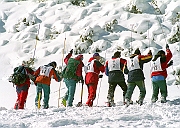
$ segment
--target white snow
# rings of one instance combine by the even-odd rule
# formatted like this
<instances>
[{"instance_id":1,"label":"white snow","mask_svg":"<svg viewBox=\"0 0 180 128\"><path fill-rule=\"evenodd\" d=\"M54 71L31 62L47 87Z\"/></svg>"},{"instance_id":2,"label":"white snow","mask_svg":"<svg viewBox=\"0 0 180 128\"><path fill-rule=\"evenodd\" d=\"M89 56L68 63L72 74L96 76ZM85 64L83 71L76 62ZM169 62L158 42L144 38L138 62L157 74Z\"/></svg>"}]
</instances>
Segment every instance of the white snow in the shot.
<instances>
[{"instance_id":1,"label":"white snow","mask_svg":"<svg viewBox=\"0 0 180 128\"><path fill-rule=\"evenodd\" d=\"M180 0L168 0L158 1L157 4L161 10L162 14L155 13L150 0L95 0L88 2L85 7L75 6L70 3L69 0L59 0L40 2L27 1L13 2L6 2L14 0L5 0L0 2L0 84L0 128L50 128L54 127L65 128L151 128L180 128L180 89L179 84L175 82L178 77L174 71L180 68L179 60L180 58L180 42L169 44L171 50L173 54L174 65L168 69L167 86L168 84L168 103L162 104L159 102L152 104L150 100L152 93L152 88L150 76L150 63L144 64L145 82L147 92L144 103L141 107L135 103L127 108L122 104L122 90L117 86L115 93L115 102L117 106L109 108L104 106L106 101L108 87L107 76L103 73L103 78L99 80L97 92L97 96L92 107L58 107L58 100L60 83L56 82L52 79L49 105L51 107L45 111L44 109L36 110L34 103L36 91L35 85L32 82L29 92L25 110L13 110L16 99L16 91L12 84L8 82L8 77L12 74L13 68L21 64L23 60L28 60L33 57L36 46L34 67L37 68L50 62L55 60L60 67L65 65L62 61L66 54L72 49L79 53L83 52L84 58L83 62L86 64L88 60L98 48L101 52L100 55L109 60L116 50L120 50L123 58L128 58L130 47L134 51L138 46L144 55L151 49L154 55L161 49L165 50L165 45L168 41L178 30L179 21L174 24L171 23L171 19L176 17L177 12L180 10ZM128 7L132 4L138 4L137 8L144 13L141 14L135 14L127 11ZM74 106L80 101L81 84L78 83L76 90L74 102ZM63 81L61 81L60 98L67 90ZM138 99L139 92L138 88L135 88L132 98L134 102ZM84 84L83 103L87 101L87 88ZM89 40L93 41L92 45L86 41L82 42L86 35ZM65 54L63 55L64 40L65 42ZM36 42L35 36L38 35L39 41ZM111 24L111 28L107 27ZM73 57L77 56L74 53Z\"/></svg>"}]
</instances>

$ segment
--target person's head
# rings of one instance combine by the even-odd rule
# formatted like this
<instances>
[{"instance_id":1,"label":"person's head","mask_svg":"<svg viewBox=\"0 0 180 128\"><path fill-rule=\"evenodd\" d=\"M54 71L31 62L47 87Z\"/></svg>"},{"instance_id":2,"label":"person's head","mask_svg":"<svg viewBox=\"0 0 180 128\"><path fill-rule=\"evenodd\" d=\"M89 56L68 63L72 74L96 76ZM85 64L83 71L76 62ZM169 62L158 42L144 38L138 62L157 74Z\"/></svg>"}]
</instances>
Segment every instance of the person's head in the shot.
<instances>
[{"instance_id":1,"label":"person's head","mask_svg":"<svg viewBox=\"0 0 180 128\"><path fill-rule=\"evenodd\" d=\"M82 62L83 58L83 55L81 54L76 57L74 58L77 60L81 60Z\"/></svg>"},{"instance_id":2,"label":"person's head","mask_svg":"<svg viewBox=\"0 0 180 128\"><path fill-rule=\"evenodd\" d=\"M165 56L165 51L161 50L159 51L158 51L157 55L162 56L160 57Z\"/></svg>"},{"instance_id":3,"label":"person's head","mask_svg":"<svg viewBox=\"0 0 180 128\"><path fill-rule=\"evenodd\" d=\"M22 66L26 66L28 64L24 61L22 61Z\"/></svg>"},{"instance_id":4,"label":"person's head","mask_svg":"<svg viewBox=\"0 0 180 128\"><path fill-rule=\"evenodd\" d=\"M157 51L159 52L155 55L153 60L151 61L156 61L157 59L157 58L161 57L161 61L164 62L166 58L165 53L165 51L161 50L159 51Z\"/></svg>"},{"instance_id":5,"label":"person's head","mask_svg":"<svg viewBox=\"0 0 180 128\"><path fill-rule=\"evenodd\" d=\"M117 51L116 51L113 56L113 57L118 58L122 57L121 56L121 52Z\"/></svg>"},{"instance_id":6,"label":"person's head","mask_svg":"<svg viewBox=\"0 0 180 128\"><path fill-rule=\"evenodd\" d=\"M51 67L56 68L57 64L54 60L53 62L51 62L47 65L53 66Z\"/></svg>"},{"instance_id":7,"label":"person's head","mask_svg":"<svg viewBox=\"0 0 180 128\"><path fill-rule=\"evenodd\" d=\"M95 53L93 54L93 58L94 58L98 60L100 60L101 56L100 57L99 53Z\"/></svg>"},{"instance_id":8,"label":"person's head","mask_svg":"<svg viewBox=\"0 0 180 128\"><path fill-rule=\"evenodd\" d=\"M141 53L139 49L140 48L137 48L134 53L134 54L141 55Z\"/></svg>"}]
</instances>

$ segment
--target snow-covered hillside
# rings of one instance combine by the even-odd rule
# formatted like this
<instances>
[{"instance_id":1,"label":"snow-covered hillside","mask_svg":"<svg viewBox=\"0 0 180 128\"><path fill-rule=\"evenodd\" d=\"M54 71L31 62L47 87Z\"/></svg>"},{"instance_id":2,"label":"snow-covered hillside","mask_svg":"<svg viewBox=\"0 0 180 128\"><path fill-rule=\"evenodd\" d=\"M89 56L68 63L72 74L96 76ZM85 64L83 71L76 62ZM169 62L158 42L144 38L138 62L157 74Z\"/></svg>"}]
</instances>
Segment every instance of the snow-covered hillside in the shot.
<instances>
[{"instance_id":1,"label":"snow-covered hillside","mask_svg":"<svg viewBox=\"0 0 180 128\"><path fill-rule=\"evenodd\" d=\"M175 82L178 78L176 71L180 69L179 58L180 60L180 43L179 34L180 20L179 15L180 5L180 1L176 0L165 0L156 2L155 0L98 0L88 1L84 7L72 5L68 0L51 0L39 3L31 1L7 2L12 0L5 0L0 2L0 71L0 127L5 128L49 128L53 127L68 128L74 127L79 128L96 128L118 128L122 127L127 128L180 128L180 110L180 91L179 84ZM12 110L16 99L16 91L12 84L8 82L8 78L13 71L13 68L21 64L24 59L26 61L35 56L34 69L53 61L57 61L58 66L65 66L62 62L64 56L72 49L75 51L73 57L79 54L83 54L84 58L83 62L86 64L89 58L96 52L107 59L111 58L114 52L120 50L123 58L127 58L136 48L140 48L142 54L146 54L151 49L154 56L160 49L165 50L165 45L168 43L173 54L174 65L168 69L168 76L167 80L168 88L168 102L162 105L159 101L153 105L150 101L152 93L152 88L150 76L149 63L145 64L144 71L146 79L145 81L147 93L145 99L145 103L141 106L136 104L132 105L127 108L122 104L122 90L118 86L115 92L115 102L117 106L112 108L104 107L107 95L108 87L107 77L104 73L102 79L100 79L97 91L97 97L92 108L86 107L70 107L66 108L62 107L58 108L58 102L59 88L60 84L52 80L50 97L49 110L36 110L34 104L35 96L36 92L35 85L32 83L30 88L25 110ZM81 85L78 84L76 90L74 104L77 104L80 100ZM132 101L138 100L139 91L137 87L133 94ZM66 88L63 81L60 90L60 96L62 97L66 90ZM83 103L87 101L87 88L84 84ZM65 55L63 55L63 49L65 46Z\"/></svg>"}]
</instances>

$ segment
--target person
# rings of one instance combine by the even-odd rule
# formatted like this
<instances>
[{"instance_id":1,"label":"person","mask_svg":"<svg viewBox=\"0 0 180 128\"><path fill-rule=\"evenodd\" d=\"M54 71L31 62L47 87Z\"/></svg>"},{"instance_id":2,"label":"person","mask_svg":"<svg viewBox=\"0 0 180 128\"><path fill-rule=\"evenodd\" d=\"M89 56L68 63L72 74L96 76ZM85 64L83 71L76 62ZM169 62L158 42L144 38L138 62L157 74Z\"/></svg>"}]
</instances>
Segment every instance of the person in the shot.
<instances>
[{"instance_id":1,"label":"person","mask_svg":"<svg viewBox=\"0 0 180 128\"><path fill-rule=\"evenodd\" d=\"M33 75L34 72L32 68L26 66L25 63L22 63L22 65L20 67L21 68L25 69L26 75L26 79L24 83L17 85L16 86L17 99L15 105L14 104L14 109L24 109L25 104L27 99L29 87L30 87L30 81L29 74L32 75ZM18 68L17 66L14 70L14 71L18 69L19 67Z\"/></svg>"},{"instance_id":2,"label":"person","mask_svg":"<svg viewBox=\"0 0 180 128\"><path fill-rule=\"evenodd\" d=\"M145 79L143 71L143 64L148 62L151 61L152 57L152 54L150 49L147 55L141 55L141 53L139 49L140 48L137 48L134 53L130 57L127 61L127 66L129 71L128 76L128 81L127 79L128 85L128 87L127 92L125 96L126 101L126 105L129 106L132 95L134 90L136 86L137 85L140 91L139 99L136 102L141 105L143 104L143 100L144 100L146 94L146 90L144 80Z\"/></svg>"},{"instance_id":3,"label":"person","mask_svg":"<svg viewBox=\"0 0 180 128\"><path fill-rule=\"evenodd\" d=\"M50 90L51 78L55 79L58 83L59 82L61 81L61 77L60 77L55 69L57 65L58 64L54 61L46 65L40 66L34 73L35 77L36 77L35 81L36 87L36 92L35 105L38 106L38 102L39 98L41 101L42 97L42 91L44 92L43 107L44 109L48 109L49 107L49 100Z\"/></svg>"},{"instance_id":4,"label":"person","mask_svg":"<svg viewBox=\"0 0 180 128\"><path fill-rule=\"evenodd\" d=\"M82 62L83 60L83 55L81 55L81 54L75 57L76 58L71 58L73 51L73 49L71 49L71 50L65 58L64 61L67 66L66 70L63 74L64 81L66 85L67 89L67 93L66 91L65 95L62 100L62 104L65 106L69 107L73 106L74 95L75 93L76 87L76 83L80 82L83 83L84 83L84 81L82 73L82 68L84 67L84 63ZM68 76L68 72L69 70L69 74ZM72 69L72 74L71 72Z\"/></svg>"},{"instance_id":5,"label":"person","mask_svg":"<svg viewBox=\"0 0 180 128\"><path fill-rule=\"evenodd\" d=\"M173 61L171 60L172 56L172 54L169 48L169 47L168 43L166 46L166 50L167 54L165 54L165 51L161 50L155 55L152 61L151 72L151 77L153 88L153 92L151 100L152 103L155 103L158 99L159 90L160 90L161 96L161 103L165 103L166 102L166 98L168 94L166 82L167 75L167 71L166 68L167 68L173 64Z\"/></svg>"},{"instance_id":6,"label":"person","mask_svg":"<svg viewBox=\"0 0 180 128\"><path fill-rule=\"evenodd\" d=\"M99 54L100 53L94 53L93 57L90 58L88 62L88 64L85 69L85 84L87 85L88 91L88 99L86 103L87 106L91 107L93 106L93 102L96 96L96 92L99 78L99 76L102 77L102 75L99 75L101 71L103 74L105 71L104 65L102 65L99 61L101 57Z\"/></svg>"},{"instance_id":7,"label":"person","mask_svg":"<svg viewBox=\"0 0 180 128\"><path fill-rule=\"evenodd\" d=\"M108 77L109 88L108 91L108 97L107 95L108 102L107 106L112 107L110 106L115 106L114 99L114 93L117 85L119 85L123 91L123 102L125 105L125 95L127 90L127 86L125 80L124 73L127 74L128 74L127 64L126 66L127 61L124 59L119 57L121 57L121 52L117 51L116 51L110 60L106 61L105 68L105 73Z\"/></svg>"}]
</instances>

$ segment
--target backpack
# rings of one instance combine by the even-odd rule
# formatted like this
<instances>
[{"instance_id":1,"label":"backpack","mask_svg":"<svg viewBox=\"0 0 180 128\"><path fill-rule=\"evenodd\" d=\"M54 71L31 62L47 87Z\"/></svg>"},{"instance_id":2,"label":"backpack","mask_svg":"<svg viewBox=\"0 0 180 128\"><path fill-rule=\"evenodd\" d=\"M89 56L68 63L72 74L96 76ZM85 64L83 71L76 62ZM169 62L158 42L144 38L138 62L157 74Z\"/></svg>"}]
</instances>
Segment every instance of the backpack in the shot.
<instances>
[{"instance_id":1,"label":"backpack","mask_svg":"<svg viewBox=\"0 0 180 128\"><path fill-rule=\"evenodd\" d=\"M67 65L62 72L62 74L63 78L72 79L74 79L78 81L78 75L77 77L76 72L78 65L81 63L79 61L74 59L75 58L71 58L68 60L68 64Z\"/></svg>"},{"instance_id":2,"label":"backpack","mask_svg":"<svg viewBox=\"0 0 180 128\"><path fill-rule=\"evenodd\" d=\"M16 67L14 70L14 72L11 77L12 77L11 80L12 83L16 85L19 85L25 83L27 76L27 74L24 66L18 66L20 67Z\"/></svg>"}]
</instances>

